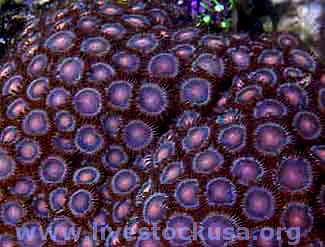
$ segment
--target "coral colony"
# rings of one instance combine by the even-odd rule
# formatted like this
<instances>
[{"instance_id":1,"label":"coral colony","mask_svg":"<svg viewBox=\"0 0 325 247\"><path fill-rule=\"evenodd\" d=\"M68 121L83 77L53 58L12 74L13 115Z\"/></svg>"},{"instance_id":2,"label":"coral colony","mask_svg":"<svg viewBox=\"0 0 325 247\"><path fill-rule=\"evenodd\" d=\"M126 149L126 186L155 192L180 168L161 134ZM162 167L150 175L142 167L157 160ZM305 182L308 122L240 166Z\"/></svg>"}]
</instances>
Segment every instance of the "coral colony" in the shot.
<instances>
[{"instance_id":1,"label":"coral colony","mask_svg":"<svg viewBox=\"0 0 325 247\"><path fill-rule=\"evenodd\" d=\"M57 6L29 21L20 35L16 46L9 50L5 61L0 68L0 189L0 246L246 246L287 246L288 238L284 233L281 239L261 239L259 233L263 227L300 227L300 246L322 246L325 205L325 188L322 182L325 164L324 114L325 110L325 72L294 35L287 33L262 34L254 40L242 33L204 33L201 28L190 25L180 27L172 23L173 16L168 9L150 3L108 3L99 0L91 2L69 1L61 7ZM122 237L101 240L98 228L98 240L92 239L93 222L111 227L130 226L134 229L154 226L175 228L188 227L185 236L191 236L194 221L203 227L204 240L196 239L185 240L177 236L170 240L162 239L127 240ZM17 239L15 227L39 227L47 228L82 227L81 238L77 241L65 240L63 232L58 231L56 240L44 240L37 231L32 239ZM248 227L257 237L244 240L208 239L208 228Z\"/></svg>"}]
</instances>

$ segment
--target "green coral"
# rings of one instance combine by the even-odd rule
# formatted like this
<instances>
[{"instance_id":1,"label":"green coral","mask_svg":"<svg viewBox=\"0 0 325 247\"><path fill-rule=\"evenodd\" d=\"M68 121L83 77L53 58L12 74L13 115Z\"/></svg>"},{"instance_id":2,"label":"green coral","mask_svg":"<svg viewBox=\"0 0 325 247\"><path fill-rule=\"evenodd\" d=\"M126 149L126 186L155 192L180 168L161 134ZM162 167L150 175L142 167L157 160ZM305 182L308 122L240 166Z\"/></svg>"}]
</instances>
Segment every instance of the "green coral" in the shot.
<instances>
[{"instance_id":1,"label":"green coral","mask_svg":"<svg viewBox=\"0 0 325 247\"><path fill-rule=\"evenodd\" d=\"M236 0L229 0L230 5L230 9L234 9L236 6Z\"/></svg>"},{"instance_id":2,"label":"green coral","mask_svg":"<svg viewBox=\"0 0 325 247\"><path fill-rule=\"evenodd\" d=\"M204 2L200 2L200 5L205 9L207 13L202 14L198 14L196 18L196 26L200 26L204 25L209 27L212 23L212 15L215 13L220 13L225 10L225 6L216 0L211 0L212 4L213 2L213 6L211 9L208 5L208 4ZM223 19L219 25L220 29L221 28L225 31L229 30L231 26L231 19L225 19L224 21ZM229 0L229 6L230 10L234 9L236 4L236 0Z\"/></svg>"},{"instance_id":3,"label":"green coral","mask_svg":"<svg viewBox=\"0 0 325 247\"><path fill-rule=\"evenodd\" d=\"M0 6L6 3L7 2L11 2L9 1L16 3L16 4L20 4L23 3L23 0L0 0Z\"/></svg>"},{"instance_id":4,"label":"green coral","mask_svg":"<svg viewBox=\"0 0 325 247\"><path fill-rule=\"evenodd\" d=\"M227 19L223 21L220 23L220 26L222 29L229 30L229 29L231 25L231 20L229 19Z\"/></svg>"}]
</instances>

